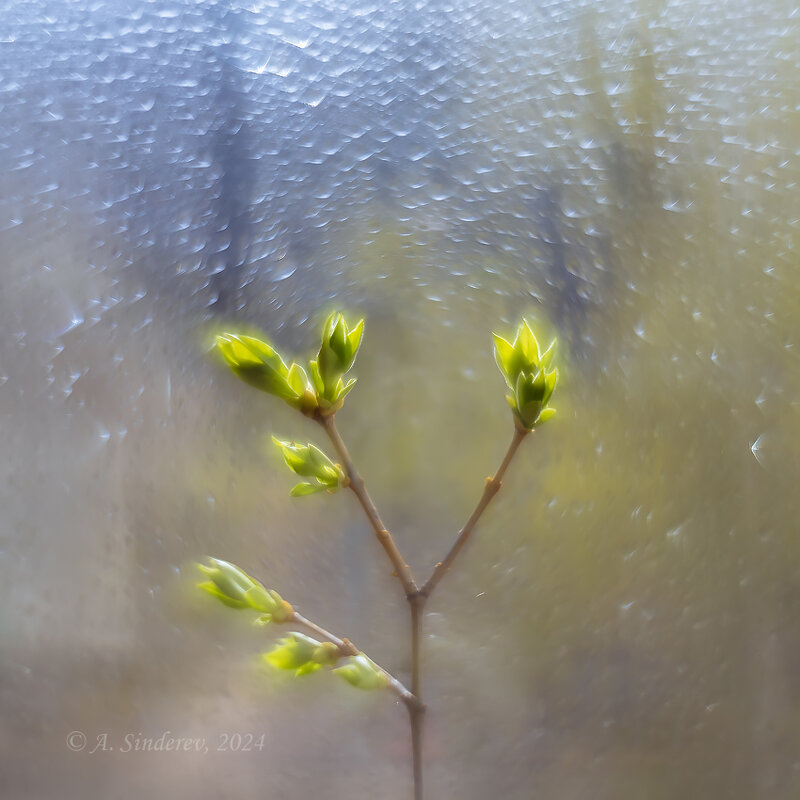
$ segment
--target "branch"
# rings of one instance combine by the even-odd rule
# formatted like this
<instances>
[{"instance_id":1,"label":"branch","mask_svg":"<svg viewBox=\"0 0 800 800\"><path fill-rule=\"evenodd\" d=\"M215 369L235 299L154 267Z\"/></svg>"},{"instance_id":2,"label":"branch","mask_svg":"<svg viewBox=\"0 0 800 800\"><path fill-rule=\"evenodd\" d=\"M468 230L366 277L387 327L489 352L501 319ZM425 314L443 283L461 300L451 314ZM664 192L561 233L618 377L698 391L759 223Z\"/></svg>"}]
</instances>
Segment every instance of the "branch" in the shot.
<instances>
[{"instance_id":1,"label":"branch","mask_svg":"<svg viewBox=\"0 0 800 800\"><path fill-rule=\"evenodd\" d=\"M414 800L423 800L423 760L422 745L425 707L422 701L421 680L421 629L422 613L426 599L424 595L419 594L408 598L411 612L412 685L412 692L421 705L414 707L408 706L411 730L412 750L412 764L414 784Z\"/></svg>"},{"instance_id":2,"label":"branch","mask_svg":"<svg viewBox=\"0 0 800 800\"><path fill-rule=\"evenodd\" d=\"M506 471L523 439L530 431L515 425L514 435L503 460L493 477L487 478L483 493L476 507L467 522L458 534L456 540L442 562L437 563L430 577L419 591L422 596L429 597L432 592L444 576L461 550L465 545L482 514L502 485L502 480Z\"/></svg>"},{"instance_id":3,"label":"branch","mask_svg":"<svg viewBox=\"0 0 800 800\"><path fill-rule=\"evenodd\" d=\"M391 534L383 523L373 502L366 489L364 481L358 472L346 447L334 423L333 415L318 418L332 442L342 462L349 480L349 488L353 491L365 512L375 532L376 537L388 556L394 568L394 573L401 582L406 595L409 599L419 594L419 590L408 565L400 553Z\"/></svg>"},{"instance_id":4,"label":"branch","mask_svg":"<svg viewBox=\"0 0 800 800\"><path fill-rule=\"evenodd\" d=\"M302 627L311 632L319 639L330 642L337 646L342 657L349 657L363 655L361 651L348 639L341 639L295 611L285 621ZM373 662L388 680L388 688L396 694L405 704L408 708L410 713L415 714L420 712L424 707L418 697L410 691L397 679L381 666Z\"/></svg>"}]
</instances>

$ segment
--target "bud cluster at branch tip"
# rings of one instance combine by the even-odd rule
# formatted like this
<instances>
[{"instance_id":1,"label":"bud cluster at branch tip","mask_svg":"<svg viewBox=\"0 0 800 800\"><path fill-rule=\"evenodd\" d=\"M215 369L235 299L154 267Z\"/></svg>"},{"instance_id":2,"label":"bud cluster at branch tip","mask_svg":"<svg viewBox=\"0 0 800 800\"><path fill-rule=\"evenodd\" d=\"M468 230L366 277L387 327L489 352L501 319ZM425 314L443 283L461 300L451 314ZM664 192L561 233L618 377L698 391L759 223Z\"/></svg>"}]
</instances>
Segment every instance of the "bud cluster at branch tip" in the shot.
<instances>
[{"instance_id":1,"label":"bud cluster at branch tip","mask_svg":"<svg viewBox=\"0 0 800 800\"><path fill-rule=\"evenodd\" d=\"M327 319L323 328L320 347L316 359L309 362L309 374L297 361L288 366L280 354L267 342L255 337L227 332L217 335L215 344L223 359L236 376L255 388L283 399L287 404L309 417L328 417L340 409L346 396L357 382L354 378L344 382L344 376L352 367L360 347L364 329L363 318L351 328L341 313L336 312Z\"/></svg>"},{"instance_id":2,"label":"bud cluster at branch tip","mask_svg":"<svg viewBox=\"0 0 800 800\"><path fill-rule=\"evenodd\" d=\"M555 415L555 409L548 406L557 381L558 369L549 370L557 341L554 339L545 351L541 351L537 340L527 321L522 321L517 330L516 337L512 343L497 334L493 334L495 346L495 358L510 390L506 398L515 417L516 424L524 430L530 430Z\"/></svg>"},{"instance_id":3,"label":"bud cluster at branch tip","mask_svg":"<svg viewBox=\"0 0 800 800\"><path fill-rule=\"evenodd\" d=\"M309 362L309 370L318 393L320 413L324 416L329 416L335 413L342 405L344 398L357 381L353 378L344 383L344 376L352 367L361 344L364 328L364 319L360 320L351 328L341 313L335 312L328 317L323 328L320 348L316 359Z\"/></svg>"},{"instance_id":4,"label":"bud cluster at branch tip","mask_svg":"<svg viewBox=\"0 0 800 800\"><path fill-rule=\"evenodd\" d=\"M211 595L227 606L232 608L253 610L261 613L260 623L270 622L281 623L288 621L294 612L292 606L273 590L267 590L262 584L251 577L238 567L224 560L208 557L208 564L197 564L208 580L198 584L199 588Z\"/></svg>"}]
</instances>

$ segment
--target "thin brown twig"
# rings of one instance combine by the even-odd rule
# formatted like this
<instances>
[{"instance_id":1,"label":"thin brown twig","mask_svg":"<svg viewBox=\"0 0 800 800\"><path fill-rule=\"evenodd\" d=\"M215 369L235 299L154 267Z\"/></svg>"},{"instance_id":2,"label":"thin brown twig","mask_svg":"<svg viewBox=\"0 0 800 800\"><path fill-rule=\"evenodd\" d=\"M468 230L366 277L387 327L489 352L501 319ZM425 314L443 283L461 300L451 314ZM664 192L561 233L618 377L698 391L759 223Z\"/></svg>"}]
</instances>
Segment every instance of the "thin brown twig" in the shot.
<instances>
[{"instance_id":1,"label":"thin brown twig","mask_svg":"<svg viewBox=\"0 0 800 800\"><path fill-rule=\"evenodd\" d=\"M422 701L421 680L421 629L422 615L426 597L420 593L409 598L411 617L412 678L412 693L419 702L415 707L408 706L411 730L413 782L415 800L423 800L423 757L422 748L425 707Z\"/></svg>"},{"instance_id":2,"label":"thin brown twig","mask_svg":"<svg viewBox=\"0 0 800 800\"><path fill-rule=\"evenodd\" d=\"M367 516L379 542L393 565L395 574L402 584L411 612L412 668L412 689L408 698L401 696L408 708L411 733L414 800L423 800L423 765L422 742L425 707L421 697L421 623L425 597L420 591L411 571L388 530L382 521L375 505L366 489L365 482L358 472L331 416L317 418L325 429L339 456L349 481L349 487L353 491Z\"/></svg>"},{"instance_id":3,"label":"thin brown twig","mask_svg":"<svg viewBox=\"0 0 800 800\"><path fill-rule=\"evenodd\" d=\"M473 530L484 511L501 487L503 477L517 450L522 441L530 431L515 425L514 435L503 460L493 477L487 478L482 496L467 522L458 534L454 543L444 559L437 563L430 577L419 591L425 598L429 597L435 588L450 568L453 562L467 542Z\"/></svg>"},{"instance_id":4,"label":"thin brown twig","mask_svg":"<svg viewBox=\"0 0 800 800\"><path fill-rule=\"evenodd\" d=\"M350 640L340 638L336 636L310 620L301 615L297 611L293 611L287 621L305 628L321 639L335 644L339 650L342 656L356 656L361 653Z\"/></svg>"},{"instance_id":5,"label":"thin brown twig","mask_svg":"<svg viewBox=\"0 0 800 800\"><path fill-rule=\"evenodd\" d=\"M515 426L514 435L501 464L494 475L487 479L484 491L476 507L443 561L437 563L428 581L419 589L409 567L400 553L393 538L382 521L375 505L366 489L365 482L358 472L331 416L316 418L324 428L335 448L344 468L351 488L367 516L378 540L389 558L404 589L411 611L412 678L411 692L380 666L389 681L389 685L407 706L410 718L414 796L415 800L423 800L423 759L422 748L425 710L421 690L421 649L423 608L427 599L452 565L459 552L463 549L482 514L500 488L506 471L528 430ZM343 654L353 654L354 646L347 640L340 640L295 613L296 620L316 633L335 643Z\"/></svg>"},{"instance_id":6,"label":"thin brown twig","mask_svg":"<svg viewBox=\"0 0 800 800\"><path fill-rule=\"evenodd\" d=\"M346 447L336 427L333 415L317 418L331 440L341 460L349 481L349 488L353 491L366 514L373 528L379 542L388 556L394 568L394 574L398 577L409 600L420 592L410 568L401 554L392 536L382 521L376 507L366 489L365 482L358 472Z\"/></svg>"}]
</instances>

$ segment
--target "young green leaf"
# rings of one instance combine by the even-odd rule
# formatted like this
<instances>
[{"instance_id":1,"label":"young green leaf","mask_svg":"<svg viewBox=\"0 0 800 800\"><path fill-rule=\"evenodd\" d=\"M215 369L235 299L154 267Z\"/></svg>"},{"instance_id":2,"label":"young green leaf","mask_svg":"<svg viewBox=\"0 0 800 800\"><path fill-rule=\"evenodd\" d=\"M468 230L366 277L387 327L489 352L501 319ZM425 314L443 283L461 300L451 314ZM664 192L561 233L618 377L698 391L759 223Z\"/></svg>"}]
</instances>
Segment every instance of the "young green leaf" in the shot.
<instances>
[{"instance_id":1,"label":"young green leaf","mask_svg":"<svg viewBox=\"0 0 800 800\"><path fill-rule=\"evenodd\" d=\"M354 362L360 347L363 336L365 322L363 317L347 335L347 356L351 367Z\"/></svg>"},{"instance_id":2,"label":"young green leaf","mask_svg":"<svg viewBox=\"0 0 800 800\"><path fill-rule=\"evenodd\" d=\"M325 389L325 384L320 373L319 365L317 360L313 360L309 362L309 371L311 375L312 381L317 392L321 397L324 393Z\"/></svg>"},{"instance_id":3,"label":"young green leaf","mask_svg":"<svg viewBox=\"0 0 800 800\"><path fill-rule=\"evenodd\" d=\"M337 314L329 340L330 347L337 357L343 368L347 361L348 355L347 350L347 336L345 330L345 323L344 318L341 314Z\"/></svg>"},{"instance_id":4,"label":"young green leaf","mask_svg":"<svg viewBox=\"0 0 800 800\"><path fill-rule=\"evenodd\" d=\"M558 370L554 369L553 371L545 374L545 389L542 401L543 405L547 405L552 395L556 385L558 376Z\"/></svg>"},{"instance_id":5,"label":"young green leaf","mask_svg":"<svg viewBox=\"0 0 800 800\"><path fill-rule=\"evenodd\" d=\"M288 372L287 381L292 389L298 397L302 396L308 391L313 391L313 388L303 367L295 362L291 366Z\"/></svg>"},{"instance_id":6,"label":"young green leaf","mask_svg":"<svg viewBox=\"0 0 800 800\"><path fill-rule=\"evenodd\" d=\"M550 407L544 409L540 414L535 425L539 425L546 421L552 417L556 414L556 409Z\"/></svg>"},{"instance_id":7,"label":"young green leaf","mask_svg":"<svg viewBox=\"0 0 800 800\"><path fill-rule=\"evenodd\" d=\"M264 660L272 666L278 669L295 671L295 675L300 676L320 669L321 665L314 658L316 651L321 647L321 643L310 637L300 633L292 632L279 641L278 645L263 656Z\"/></svg>"},{"instance_id":8,"label":"young green leaf","mask_svg":"<svg viewBox=\"0 0 800 800\"><path fill-rule=\"evenodd\" d=\"M513 345L502 337L493 332L495 347L495 358L499 368L509 382L514 369L515 353Z\"/></svg>"},{"instance_id":9,"label":"young green leaf","mask_svg":"<svg viewBox=\"0 0 800 800\"><path fill-rule=\"evenodd\" d=\"M290 496L295 497L299 497L306 496L329 490L327 486L317 483L302 482L295 485L290 492Z\"/></svg>"},{"instance_id":10,"label":"young green leaf","mask_svg":"<svg viewBox=\"0 0 800 800\"><path fill-rule=\"evenodd\" d=\"M256 388L284 399L290 399L296 395L288 382L288 368L279 354L267 343L253 337L225 333L216 336L216 346L228 366L243 381Z\"/></svg>"},{"instance_id":11,"label":"young green leaf","mask_svg":"<svg viewBox=\"0 0 800 800\"><path fill-rule=\"evenodd\" d=\"M555 348L557 340L553 339L547 348L542 354L539 362L542 368L546 370L549 369L552 360L555 353Z\"/></svg>"},{"instance_id":12,"label":"young green leaf","mask_svg":"<svg viewBox=\"0 0 800 800\"><path fill-rule=\"evenodd\" d=\"M341 387L337 387L337 400L341 400L350 392L357 382L357 378L350 378L346 384L341 385ZM340 384L342 383L340 380Z\"/></svg>"},{"instance_id":13,"label":"young green leaf","mask_svg":"<svg viewBox=\"0 0 800 800\"><path fill-rule=\"evenodd\" d=\"M527 320L523 320L519 326L514 344L515 349L527 362L531 366L538 365L540 361L540 354L538 342Z\"/></svg>"}]
</instances>

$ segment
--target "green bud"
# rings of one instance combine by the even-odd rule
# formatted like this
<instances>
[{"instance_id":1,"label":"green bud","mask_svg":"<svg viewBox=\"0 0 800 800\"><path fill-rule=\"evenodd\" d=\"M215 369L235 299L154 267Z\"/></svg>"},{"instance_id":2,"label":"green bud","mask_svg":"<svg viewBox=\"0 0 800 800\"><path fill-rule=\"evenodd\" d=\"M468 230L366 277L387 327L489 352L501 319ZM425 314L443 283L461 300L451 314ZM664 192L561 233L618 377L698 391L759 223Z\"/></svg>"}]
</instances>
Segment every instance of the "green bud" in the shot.
<instances>
[{"instance_id":1,"label":"green bud","mask_svg":"<svg viewBox=\"0 0 800 800\"><path fill-rule=\"evenodd\" d=\"M341 407L344 397L352 387L354 380L345 384L342 378L352 367L360 347L364 328L364 319L360 320L353 328L349 327L342 313L335 312L327 319L323 328L320 347L317 358L309 364L314 385L320 397L320 410L326 416L334 413Z\"/></svg>"},{"instance_id":2,"label":"green bud","mask_svg":"<svg viewBox=\"0 0 800 800\"><path fill-rule=\"evenodd\" d=\"M301 483L295 486L291 492L292 496L301 496L323 491L333 492L347 484L347 479L344 471L340 465L333 462L318 448L310 444L300 445L287 441L282 441L273 436L273 441L280 450L287 465L294 473L302 477L313 478L313 481Z\"/></svg>"},{"instance_id":3,"label":"green bud","mask_svg":"<svg viewBox=\"0 0 800 800\"><path fill-rule=\"evenodd\" d=\"M295 397L296 393L288 383L289 370L280 355L267 343L253 337L224 333L216 337L216 345L226 363L239 378L258 389L285 399Z\"/></svg>"},{"instance_id":4,"label":"green bud","mask_svg":"<svg viewBox=\"0 0 800 800\"><path fill-rule=\"evenodd\" d=\"M552 395L556 385L558 376L558 370L555 369L548 373L544 372L544 366L541 371L545 381L545 388L542 400L543 405L547 405Z\"/></svg>"},{"instance_id":5,"label":"green bud","mask_svg":"<svg viewBox=\"0 0 800 800\"><path fill-rule=\"evenodd\" d=\"M519 375L514 395L515 404L514 408L519 419L525 428L531 428L538 418L542 409L542 399L544 391L544 379L541 372L534 376L524 372Z\"/></svg>"},{"instance_id":6,"label":"green bud","mask_svg":"<svg viewBox=\"0 0 800 800\"><path fill-rule=\"evenodd\" d=\"M552 416L554 412L546 408L554 391L558 373L556 369L549 370L555 350L555 339L543 353L533 332L527 321L523 320L518 327L513 343L494 333L495 358L511 392L507 397L518 424L525 429L531 429Z\"/></svg>"},{"instance_id":7,"label":"green bud","mask_svg":"<svg viewBox=\"0 0 800 800\"><path fill-rule=\"evenodd\" d=\"M237 376L250 385L268 393L279 397L292 406L308 416L313 415L318 406L317 391L302 366L294 362L289 369L278 353L268 343L253 337L226 333L216 336L216 345L226 363Z\"/></svg>"},{"instance_id":8,"label":"green bud","mask_svg":"<svg viewBox=\"0 0 800 800\"><path fill-rule=\"evenodd\" d=\"M333 671L356 688L367 690L383 688L388 685L388 679L385 673L365 655L359 654L358 656L348 657L343 665Z\"/></svg>"},{"instance_id":9,"label":"green bud","mask_svg":"<svg viewBox=\"0 0 800 800\"><path fill-rule=\"evenodd\" d=\"M223 560L209 557L208 564L197 564L198 568L210 579L197 585L199 588L215 597L225 605L239 609L249 609L261 612L270 618L285 616L291 613L291 606L273 590L267 591L261 583L253 579L237 566Z\"/></svg>"},{"instance_id":10,"label":"green bud","mask_svg":"<svg viewBox=\"0 0 800 800\"><path fill-rule=\"evenodd\" d=\"M313 360L309 362L309 370L315 388L321 399L323 398L325 389L325 383L320 372L318 361Z\"/></svg>"},{"instance_id":11,"label":"green bud","mask_svg":"<svg viewBox=\"0 0 800 800\"><path fill-rule=\"evenodd\" d=\"M342 371L346 371L345 365L348 359L347 342L344 317L340 314L336 314L333 326L328 342L330 349L335 355L343 368Z\"/></svg>"},{"instance_id":12,"label":"green bud","mask_svg":"<svg viewBox=\"0 0 800 800\"><path fill-rule=\"evenodd\" d=\"M541 357L538 342L527 320L523 320L518 328L514 344L514 349L530 364L538 365Z\"/></svg>"},{"instance_id":13,"label":"green bud","mask_svg":"<svg viewBox=\"0 0 800 800\"><path fill-rule=\"evenodd\" d=\"M294 671L297 676L311 673L319 669L330 657L323 643L301 633L293 632L282 638L274 649L263 655L264 660L272 666L278 669Z\"/></svg>"},{"instance_id":14,"label":"green bud","mask_svg":"<svg viewBox=\"0 0 800 800\"><path fill-rule=\"evenodd\" d=\"M314 652L312 659L322 666L332 666L337 663L341 655L338 646L331 642L322 642L318 648Z\"/></svg>"}]
</instances>

